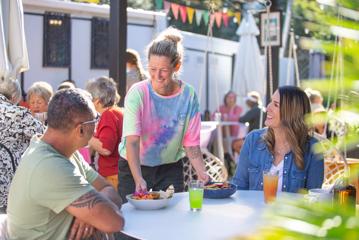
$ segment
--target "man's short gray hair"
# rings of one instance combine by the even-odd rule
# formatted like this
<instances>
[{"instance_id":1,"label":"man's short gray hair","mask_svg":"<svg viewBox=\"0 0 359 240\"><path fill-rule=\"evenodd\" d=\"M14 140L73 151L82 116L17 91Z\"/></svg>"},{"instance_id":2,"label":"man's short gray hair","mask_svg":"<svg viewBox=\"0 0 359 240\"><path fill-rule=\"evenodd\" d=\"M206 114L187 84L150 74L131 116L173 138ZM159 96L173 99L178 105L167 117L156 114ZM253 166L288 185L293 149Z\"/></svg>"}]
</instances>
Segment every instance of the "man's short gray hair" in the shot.
<instances>
[{"instance_id":1,"label":"man's short gray hair","mask_svg":"<svg viewBox=\"0 0 359 240\"><path fill-rule=\"evenodd\" d=\"M6 98L14 104L17 104L21 99L21 88L19 83L17 79L8 79L0 78L0 94L4 95Z\"/></svg>"},{"instance_id":2,"label":"man's short gray hair","mask_svg":"<svg viewBox=\"0 0 359 240\"><path fill-rule=\"evenodd\" d=\"M79 89L65 89L59 91L54 95L50 101L48 108L48 117L47 119L48 127L59 130L67 131L72 129L77 124L90 116L95 116L96 112L90 96L84 93L86 91Z\"/></svg>"},{"instance_id":3,"label":"man's short gray hair","mask_svg":"<svg viewBox=\"0 0 359 240\"><path fill-rule=\"evenodd\" d=\"M46 83L48 82L38 81L40 82L35 82L29 89L27 93L27 101L29 101L31 96L34 94L40 96L44 99L46 103L48 103L53 95L53 89L50 84Z\"/></svg>"},{"instance_id":4,"label":"man's short gray hair","mask_svg":"<svg viewBox=\"0 0 359 240\"><path fill-rule=\"evenodd\" d=\"M118 93L117 94L117 89L116 84L112 78L106 77L105 76L95 79L89 80L86 86L86 90L91 94L94 100L98 99L104 108L105 107L110 107L116 104L117 104L120 99L120 97Z\"/></svg>"}]
</instances>

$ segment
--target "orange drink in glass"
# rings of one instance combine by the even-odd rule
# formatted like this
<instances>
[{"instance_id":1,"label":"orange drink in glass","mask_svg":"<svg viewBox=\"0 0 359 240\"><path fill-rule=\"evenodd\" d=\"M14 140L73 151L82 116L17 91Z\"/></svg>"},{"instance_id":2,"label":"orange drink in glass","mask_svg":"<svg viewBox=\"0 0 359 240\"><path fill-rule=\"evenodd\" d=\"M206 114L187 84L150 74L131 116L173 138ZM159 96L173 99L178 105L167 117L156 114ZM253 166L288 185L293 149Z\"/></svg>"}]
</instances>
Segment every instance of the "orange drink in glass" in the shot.
<instances>
[{"instance_id":1,"label":"orange drink in glass","mask_svg":"<svg viewBox=\"0 0 359 240\"><path fill-rule=\"evenodd\" d=\"M278 183L278 173L277 171L273 173L274 172L267 171L263 171L263 185L264 199L265 203L269 203L274 201L276 199Z\"/></svg>"}]
</instances>

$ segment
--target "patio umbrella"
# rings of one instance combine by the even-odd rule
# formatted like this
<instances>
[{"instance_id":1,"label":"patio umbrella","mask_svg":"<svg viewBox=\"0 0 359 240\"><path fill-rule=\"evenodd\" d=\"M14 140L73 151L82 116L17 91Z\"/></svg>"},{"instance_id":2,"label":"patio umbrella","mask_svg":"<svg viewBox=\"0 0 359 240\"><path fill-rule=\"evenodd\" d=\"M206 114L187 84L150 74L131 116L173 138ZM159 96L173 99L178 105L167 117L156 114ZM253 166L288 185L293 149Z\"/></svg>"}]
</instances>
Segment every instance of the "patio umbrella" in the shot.
<instances>
[{"instance_id":1,"label":"patio umbrella","mask_svg":"<svg viewBox=\"0 0 359 240\"><path fill-rule=\"evenodd\" d=\"M29 69L28 54L26 44L24 26L24 18L22 0L1 0L0 3L0 78L11 78L15 79L18 74Z\"/></svg>"},{"instance_id":2,"label":"patio umbrella","mask_svg":"<svg viewBox=\"0 0 359 240\"><path fill-rule=\"evenodd\" d=\"M252 91L256 91L260 93L263 100L263 98L266 92L266 81L264 64L261 58L260 52L256 36L259 35L259 30L251 13L248 11L246 17L242 21L237 31L237 33L240 37L239 47L236 56L236 62L234 72L234 76L232 89L237 93L241 100L246 96L248 92Z\"/></svg>"}]
</instances>

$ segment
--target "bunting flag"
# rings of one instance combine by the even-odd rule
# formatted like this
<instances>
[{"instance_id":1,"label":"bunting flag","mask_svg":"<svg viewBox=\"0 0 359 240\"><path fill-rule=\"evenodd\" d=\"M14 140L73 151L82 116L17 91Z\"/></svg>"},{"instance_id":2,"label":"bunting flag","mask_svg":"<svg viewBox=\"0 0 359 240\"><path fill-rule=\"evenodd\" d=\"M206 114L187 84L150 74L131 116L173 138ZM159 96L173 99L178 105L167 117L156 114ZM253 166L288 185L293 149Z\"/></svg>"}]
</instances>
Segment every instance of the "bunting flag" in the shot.
<instances>
[{"instance_id":1,"label":"bunting flag","mask_svg":"<svg viewBox=\"0 0 359 240\"><path fill-rule=\"evenodd\" d=\"M237 18L237 23L240 24L241 20L241 13L240 12L236 12L235 15L236 20Z\"/></svg>"},{"instance_id":2,"label":"bunting flag","mask_svg":"<svg viewBox=\"0 0 359 240\"><path fill-rule=\"evenodd\" d=\"M171 3L171 6L172 12L176 20L178 19L179 9L180 5L173 3Z\"/></svg>"},{"instance_id":3,"label":"bunting flag","mask_svg":"<svg viewBox=\"0 0 359 240\"><path fill-rule=\"evenodd\" d=\"M203 18L205 25L208 25L209 19L209 12L206 10L205 9L202 15L203 15Z\"/></svg>"},{"instance_id":4,"label":"bunting flag","mask_svg":"<svg viewBox=\"0 0 359 240\"><path fill-rule=\"evenodd\" d=\"M223 13L222 15L223 19L223 23L225 27L228 27L229 22L229 18L227 13Z\"/></svg>"},{"instance_id":5,"label":"bunting flag","mask_svg":"<svg viewBox=\"0 0 359 240\"><path fill-rule=\"evenodd\" d=\"M156 9L163 9L163 0L155 0L155 3Z\"/></svg>"},{"instance_id":6,"label":"bunting flag","mask_svg":"<svg viewBox=\"0 0 359 240\"><path fill-rule=\"evenodd\" d=\"M214 15L217 27L220 28L222 21L222 12L215 12Z\"/></svg>"},{"instance_id":7,"label":"bunting flag","mask_svg":"<svg viewBox=\"0 0 359 240\"><path fill-rule=\"evenodd\" d=\"M185 6L180 5L179 9L181 17L183 23L186 23L187 19L187 7Z\"/></svg>"},{"instance_id":8,"label":"bunting flag","mask_svg":"<svg viewBox=\"0 0 359 240\"><path fill-rule=\"evenodd\" d=\"M228 17L233 17L235 14L232 10L228 10L227 13Z\"/></svg>"},{"instance_id":9,"label":"bunting flag","mask_svg":"<svg viewBox=\"0 0 359 240\"><path fill-rule=\"evenodd\" d=\"M168 14L171 6L171 3L167 1L164 1L164 9L166 13L167 14Z\"/></svg>"},{"instance_id":10,"label":"bunting flag","mask_svg":"<svg viewBox=\"0 0 359 240\"><path fill-rule=\"evenodd\" d=\"M194 13L194 9L190 7L187 7L188 19L189 23L192 24L193 20ZM199 25L198 23L197 25Z\"/></svg>"},{"instance_id":11,"label":"bunting flag","mask_svg":"<svg viewBox=\"0 0 359 240\"><path fill-rule=\"evenodd\" d=\"M203 10L196 10L196 14L195 12L196 18L196 22L197 26L200 26L201 21L202 17L202 16L204 12Z\"/></svg>"},{"instance_id":12,"label":"bunting flag","mask_svg":"<svg viewBox=\"0 0 359 240\"><path fill-rule=\"evenodd\" d=\"M210 14L209 19L210 17L210 25L213 27L215 19L215 14Z\"/></svg>"},{"instance_id":13,"label":"bunting flag","mask_svg":"<svg viewBox=\"0 0 359 240\"><path fill-rule=\"evenodd\" d=\"M195 14L195 19L197 26L200 26L202 18L206 26L208 25L210 20L212 25L216 22L217 27L220 28L223 22L224 27L228 27L229 25L230 18L235 17L239 25L241 18L241 12L235 12L229 9L228 11L224 12L216 12L211 15L208 10L195 9L191 7L189 7L175 3L170 2L166 0L155 0L156 8L161 9L159 8L164 8L167 15L171 9L175 19L178 20L180 13L181 20L184 24L188 21L191 25ZM88 0L91 1L97 1L95 0Z\"/></svg>"}]
</instances>

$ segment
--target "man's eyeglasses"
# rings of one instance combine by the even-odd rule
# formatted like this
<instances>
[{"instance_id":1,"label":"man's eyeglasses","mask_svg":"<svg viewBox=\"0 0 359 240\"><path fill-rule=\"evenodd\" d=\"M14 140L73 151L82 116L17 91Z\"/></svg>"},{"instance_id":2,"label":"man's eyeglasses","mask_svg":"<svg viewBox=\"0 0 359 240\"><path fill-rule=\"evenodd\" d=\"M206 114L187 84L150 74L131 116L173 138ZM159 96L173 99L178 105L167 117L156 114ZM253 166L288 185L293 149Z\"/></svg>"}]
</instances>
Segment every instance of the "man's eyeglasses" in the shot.
<instances>
[{"instance_id":1,"label":"man's eyeglasses","mask_svg":"<svg viewBox=\"0 0 359 240\"><path fill-rule=\"evenodd\" d=\"M90 124L96 124L100 119L100 114L97 114L95 118L92 120L87 121L80 123L81 125Z\"/></svg>"}]
</instances>

